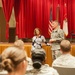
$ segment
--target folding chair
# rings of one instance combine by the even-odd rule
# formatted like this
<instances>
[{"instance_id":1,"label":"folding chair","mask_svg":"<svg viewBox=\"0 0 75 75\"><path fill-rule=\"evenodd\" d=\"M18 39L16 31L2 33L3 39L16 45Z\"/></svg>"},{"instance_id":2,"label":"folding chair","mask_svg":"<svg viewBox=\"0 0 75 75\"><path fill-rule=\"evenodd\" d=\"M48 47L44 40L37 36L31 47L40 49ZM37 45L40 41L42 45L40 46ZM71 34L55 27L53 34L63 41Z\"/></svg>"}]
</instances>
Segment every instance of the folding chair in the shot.
<instances>
[{"instance_id":1,"label":"folding chair","mask_svg":"<svg viewBox=\"0 0 75 75\"><path fill-rule=\"evenodd\" d=\"M75 75L75 68L70 68L58 67L52 67L54 68L58 71L59 75Z\"/></svg>"}]
</instances>

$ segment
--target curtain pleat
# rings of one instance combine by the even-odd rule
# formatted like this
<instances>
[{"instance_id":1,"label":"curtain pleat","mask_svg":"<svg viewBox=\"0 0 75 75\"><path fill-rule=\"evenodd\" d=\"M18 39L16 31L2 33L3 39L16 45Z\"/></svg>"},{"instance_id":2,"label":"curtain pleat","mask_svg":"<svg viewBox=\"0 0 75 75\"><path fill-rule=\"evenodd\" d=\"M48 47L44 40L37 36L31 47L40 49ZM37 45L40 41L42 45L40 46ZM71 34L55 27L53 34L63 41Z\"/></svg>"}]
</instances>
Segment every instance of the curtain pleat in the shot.
<instances>
[{"instance_id":1,"label":"curtain pleat","mask_svg":"<svg viewBox=\"0 0 75 75\"><path fill-rule=\"evenodd\" d=\"M9 36L9 22L12 11L12 9L14 4L14 0L2 0L3 9L6 21L6 37L8 40Z\"/></svg>"}]
</instances>

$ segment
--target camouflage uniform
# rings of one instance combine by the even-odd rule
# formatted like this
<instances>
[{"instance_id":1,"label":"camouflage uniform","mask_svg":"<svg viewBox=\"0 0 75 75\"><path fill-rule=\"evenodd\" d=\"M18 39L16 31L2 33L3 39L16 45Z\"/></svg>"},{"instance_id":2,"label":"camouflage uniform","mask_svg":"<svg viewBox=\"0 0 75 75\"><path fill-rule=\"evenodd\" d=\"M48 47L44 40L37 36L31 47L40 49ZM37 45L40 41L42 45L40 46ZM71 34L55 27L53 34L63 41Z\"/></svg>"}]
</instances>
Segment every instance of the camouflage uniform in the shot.
<instances>
[{"instance_id":1,"label":"camouflage uniform","mask_svg":"<svg viewBox=\"0 0 75 75\"><path fill-rule=\"evenodd\" d=\"M75 68L75 57L68 53L69 54L64 54L59 57L55 60L54 61L52 64L52 66L62 67Z\"/></svg>"},{"instance_id":2,"label":"camouflage uniform","mask_svg":"<svg viewBox=\"0 0 75 75\"><path fill-rule=\"evenodd\" d=\"M31 57L32 59L32 63L30 59L29 61L31 63L28 63L27 69L25 75L59 75L58 72L47 64L44 64L45 60L46 53L44 49L40 48L42 49L37 49L32 51ZM34 63L38 63L36 65L39 63L41 63L41 66L38 68L34 67L33 64L36 64ZM33 59L33 57L34 57L34 58ZM39 62L37 62L37 61L38 61ZM39 65L38 64L38 66L39 66Z\"/></svg>"},{"instance_id":3,"label":"camouflage uniform","mask_svg":"<svg viewBox=\"0 0 75 75\"><path fill-rule=\"evenodd\" d=\"M35 69L31 66L32 67L27 68L26 74L24 75L59 75L57 71L51 67L50 68L48 64L44 64L46 65L42 65L40 69Z\"/></svg>"},{"instance_id":4,"label":"camouflage uniform","mask_svg":"<svg viewBox=\"0 0 75 75\"><path fill-rule=\"evenodd\" d=\"M52 49L52 55L53 59L56 59L59 55L60 57L61 52L60 54L60 43L64 38L64 32L61 28L60 30L60 27L57 27L56 29L52 31L51 35L51 39L55 39L57 41L53 42L52 41L51 47L52 45L51 51Z\"/></svg>"}]
</instances>

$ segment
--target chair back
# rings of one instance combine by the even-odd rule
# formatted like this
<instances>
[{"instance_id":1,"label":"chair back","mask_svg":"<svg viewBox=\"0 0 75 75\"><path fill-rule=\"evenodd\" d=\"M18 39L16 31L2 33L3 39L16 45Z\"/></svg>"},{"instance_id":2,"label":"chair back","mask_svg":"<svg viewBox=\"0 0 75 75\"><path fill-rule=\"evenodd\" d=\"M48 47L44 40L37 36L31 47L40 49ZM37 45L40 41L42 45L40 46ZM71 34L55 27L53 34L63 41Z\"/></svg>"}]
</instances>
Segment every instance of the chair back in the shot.
<instances>
[{"instance_id":1,"label":"chair back","mask_svg":"<svg viewBox=\"0 0 75 75\"><path fill-rule=\"evenodd\" d=\"M59 75L75 75L75 68L70 68L58 67L52 67L54 68L58 71Z\"/></svg>"}]
</instances>

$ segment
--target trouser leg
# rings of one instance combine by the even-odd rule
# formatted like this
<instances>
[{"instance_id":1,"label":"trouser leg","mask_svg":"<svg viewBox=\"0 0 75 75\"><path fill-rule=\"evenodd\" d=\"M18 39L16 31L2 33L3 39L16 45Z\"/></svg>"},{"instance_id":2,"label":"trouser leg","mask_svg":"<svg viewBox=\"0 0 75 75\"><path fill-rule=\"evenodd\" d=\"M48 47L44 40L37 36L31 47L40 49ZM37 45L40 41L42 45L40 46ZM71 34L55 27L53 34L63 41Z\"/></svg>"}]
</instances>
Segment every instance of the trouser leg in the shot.
<instances>
[{"instance_id":1,"label":"trouser leg","mask_svg":"<svg viewBox=\"0 0 75 75\"><path fill-rule=\"evenodd\" d=\"M59 50L55 50L55 57L57 58L61 55L61 51Z\"/></svg>"},{"instance_id":2,"label":"trouser leg","mask_svg":"<svg viewBox=\"0 0 75 75\"><path fill-rule=\"evenodd\" d=\"M52 50L52 59L55 60L56 59L55 54L55 50Z\"/></svg>"},{"instance_id":3,"label":"trouser leg","mask_svg":"<svg viewBox=\"0 0 75 75\"><path fill-rule=\"evenodd\" d=\"M60 56L61 54L60 50L52 50L52 56L53 60L54 60Z\"/></svg>"}]
</instances>

